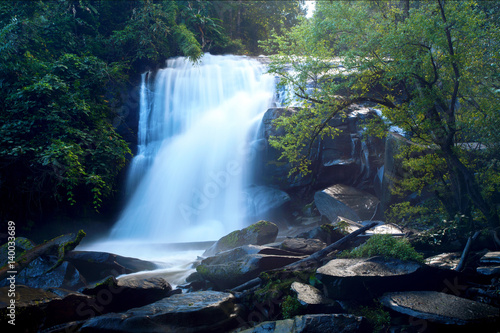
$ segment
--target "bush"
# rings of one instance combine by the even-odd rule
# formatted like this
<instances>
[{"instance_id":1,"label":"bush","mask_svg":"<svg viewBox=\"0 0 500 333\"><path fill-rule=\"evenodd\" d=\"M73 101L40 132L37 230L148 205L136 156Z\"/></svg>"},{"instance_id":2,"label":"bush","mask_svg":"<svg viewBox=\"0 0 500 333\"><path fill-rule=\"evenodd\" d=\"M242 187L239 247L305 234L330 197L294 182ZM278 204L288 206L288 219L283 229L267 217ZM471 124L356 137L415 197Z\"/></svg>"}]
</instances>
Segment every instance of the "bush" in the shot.
<instances>
[{"instance_id":1,"label":"bush","mask_svg":"<svg viewBox=\"0 0 500 333\"><path fill-rule=\"evenodd\" d=\"M423 255L417 252L412 246L406 238L396 238L391 235L383 234L375 234L366 243L348 252L344 252L341 256L347 258L360 258L376 256L380 256L396 258L402 260L411 260L419 262L423 262L424 260Z\"/></svg>"}]
</instances>

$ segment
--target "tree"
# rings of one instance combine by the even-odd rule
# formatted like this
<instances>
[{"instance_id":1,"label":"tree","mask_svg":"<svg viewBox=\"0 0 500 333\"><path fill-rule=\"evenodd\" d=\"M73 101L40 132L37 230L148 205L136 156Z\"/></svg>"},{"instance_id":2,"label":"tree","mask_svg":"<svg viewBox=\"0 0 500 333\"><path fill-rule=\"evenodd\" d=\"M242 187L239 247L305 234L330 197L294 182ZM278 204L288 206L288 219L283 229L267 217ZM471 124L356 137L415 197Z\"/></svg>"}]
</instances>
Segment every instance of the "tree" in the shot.
<instances>
[{"instance_id":1,"label":"tree","mask_svg":"<svg viewBox=\"0 0 500 333\"><path fill-rule=\"evenodd\" d=\"M418 150L430 149L435 153L414 159L408 151L405 162L412 176L399 185L409 190L430 190L435 192L440 203L450 217L458 213L487 220L490 228L499 228L500 223L496 206L500 183L498 177L498 135L493 126L498 126L500 119L498 112L499 93L498 88L498 25L488 20L484 10L475 1L456 1L434 0L429 2L411 1L348 1L318 2L314 18L293 29L284 37L275 36L265 43L268 53L277 53L269 70L281 76L283 84L292 86L296 97L306 102L306 107L291 117L278 119L275 124L287 130L287 135L273 139L273 144L284 149L283 156L296 164L298 171L307 172L308 145L319 136L335 134L327 121L351 104L363 102L375 103L382 111L386 126L396 126L402 129Z\"/></svg>"}]
</instances>

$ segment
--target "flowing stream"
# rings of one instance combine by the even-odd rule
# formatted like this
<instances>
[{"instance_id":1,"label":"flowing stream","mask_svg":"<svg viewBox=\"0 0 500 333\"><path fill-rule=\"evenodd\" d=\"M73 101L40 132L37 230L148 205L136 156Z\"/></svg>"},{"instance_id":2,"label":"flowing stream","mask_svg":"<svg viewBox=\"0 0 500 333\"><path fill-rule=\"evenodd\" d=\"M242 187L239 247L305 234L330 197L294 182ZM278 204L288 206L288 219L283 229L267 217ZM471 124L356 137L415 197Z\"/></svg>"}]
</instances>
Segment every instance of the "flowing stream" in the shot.
<instances>
[{"instance_id":1,"label":"flowing stream","mask_svg":"<svg viewBox=\"0 0 500 333\"><path fill-rule=\"evenodd\" d=\"M231 56L215 56L206 54L198 64L193 64L184 58L169 59L166 67L155 73L148 72L142 75L140 99L140 115L138 135L138 151L132 162L127 185L130 193L130 198L121 216L113 228L106 244L101 243L100 250L114 243L107 251L137 257L146 257L129 244L158 244L215 240L232 231L243 227L247 199L244 190L248 184L254 156L251 143L263 114L270 105L274 90L274 78L264 73L265 69L259 62L245 57Z\"/></svg>"}]
</instances>

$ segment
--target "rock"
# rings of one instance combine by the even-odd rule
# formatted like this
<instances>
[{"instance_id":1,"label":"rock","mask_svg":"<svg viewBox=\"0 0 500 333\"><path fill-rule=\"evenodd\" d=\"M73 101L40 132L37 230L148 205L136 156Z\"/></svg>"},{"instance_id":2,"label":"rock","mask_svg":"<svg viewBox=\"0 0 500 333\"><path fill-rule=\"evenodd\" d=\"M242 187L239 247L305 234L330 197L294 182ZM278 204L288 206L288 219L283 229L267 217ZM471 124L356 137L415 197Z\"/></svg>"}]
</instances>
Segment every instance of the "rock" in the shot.
<instances>
[{"instance_id":1,"label":"rock","mask_svg":"<svg viewBox=\"0 0 500 333\"><path fill-rule=\"evenodd\" d=\"M317 239L329 245L337 241L342 238L346 235L341 229L331 224L322 224L322 225L311 230L297 235L297 238L313 239Z\"/></svg>"},{"instance_id":2,"label":"rock","mask_svg":"<svg viewBox=\"0 0 500 333\"><path fill-rule=\"evenodd\" d=\"M330 261L325 265L317 269L316 276L324 285L325 295L330 298L336 300L361 299L373 298L375 295L390 291L399 291L408 288L412 289L418 285L418 279L422 277L417 272L423 269L423 265L415 262L405 261L391 258L387 259L380 257L374 257L366 259L335 259Z\"/></svg>"},{"instance_id":3,"label":"rock","mask_svg":"<svg viewBox=\"0 0 500 333\"><path fill-rule=\"evenodd\" d=\"M426 264L430 266L437 267L445 269L454 270L457 266L459 262L461 257L461 253L457 252L452 252L450 253L444 253L431 257L427 258L425 261Z\"/></svg>"},{"instance_id":4,"label":"rock","mask_svg":"<svg viewBox=\"0 0 500 333\"><path fill-rule=\"evenodd\" d=\"M443 293L431 291L410 291L406 292L399 292L389 293L380 298L381 303L385 306L393 310L413 317L447 325L474 325L498 323L500 316L500 309L481 303Z\"/></svg>"},{"instance_id":5,"label":"rock","mask_svg":"<svg viewBox=\"0 0 500 333\"><path fill-rule=\"evenodd\" d=\"M35 243L32 241L24 237L16 237L15 244L16 252L15 250L16 256L17 257L19 257L22 253L35 247ZM1 246L0 247L0 267L3 267L8 261L9 244L6 238L6 243Z\"/></svg>"},{"instance_id":6,"label":"rock","mask_svg":"<svg viewBox=\"0 0 500 333\"><path fill-rule=\"evenodd\" d=\"M106 299L106 304L103 304L105 313L110 312L118 312L127 310L136 307L140 307L160 300L170 295L172 288L170 284L165 279L160 276L154 276L144 277L140 275L128 275L116 279L111 276L99 283L82 291L84 294Z\"/></svg>"},{"instance_id":7,"label":"rock","mask_svg":"<svg viewBox=\"0 0 500 333\"><path fill-rule=\"evenodd\" d=\"M320 191L315 193L314 198L315 204L317 208L321 215L325 216L330 222L335 222L340 217L345 217L350 220L357 221L361 220L359 216L350 208L345 204L337 200L330 195L324 191Z\"/></svg>"},{"instance_id":8,"label":"rock","mask_svg":"<svg viewBox=\"0 0 500 333\"><path fill-rule=\"evenodd\" d=\"M345 314L309 314L307 315L297 316L293 319L264 322L252 328L240 332L243 333L306 333L321 333L330 332L334 333L363 332L367 330L367 321L362 317Z\"/></svg>"},{"instance_id":9,"label":"rock","mask_svg":"<svg viewBox=\"0 0 500 333\"><path fill-rule=\"evenodd\" d=\"M251 217L260 217L267 213L280 208L281 207L291 200L290 196L285 192L278 189L266 186L253 186L244 190L244 193L247 199L246 216Z\"/></svg>"},{"instance_id":10,"label":"rock","mask_svg":"<svg viewBox=\"0 0 500 333\"><path fill-rule=\"evenodd\" d=\"M485 264L500 264L500 251L494 252L490 252L492 251L488 252L480 259L480 263Z\"/></svg>"},{"instance_id":11,"label":"rock","mask_svg":"<svg viewBox=\"0 0 500 333\"><path fill-rule=\"evenodd\" d=\"M204 259L196 269L204 278L212 282L219 290L223 290L232 288L242 284L258 276L261 272L281 267L304 258L304 256L299 256L294 253L274 248L251 245L247 245L220 253L218 255Z\"/></svg>"},{"instance_id":12,"label":"rock","mask_svg":"<svg viewBox=\"0 0 500 333\"><path fill-rule=\"evenodd\" d=\"M133 258L125 257L110 253L104 252L82 251L71 251L66 255L65 259L74 265L86 279L88 283L94 283L103 279L110 275L116 277L120 275L133 273L136 272L156 269L157 265L151 262Z\"/></svg>"},{"instance_id":13,"label":"rock","mask_svg":"<svg viewBox=\"0 0 500 333\"><path fill-rule=\"evenodd\" d=\"M476 269L478 273L483 275L490 276L500 275L500 266L481 266Z\"/></svg>"},{"instance_id":14,"label":"rock","mask_svg":"<svg viewBox=\"0 0 500 333\"><path fill-rule=\"evenodd\" d=\"M32 288L22 285L16 285L15 290L15 317L8 317L12 310L7 308L10 304L9 287L0 288L0 316L9 320L15 318L15 327L17 332L37 332L46 328L70 321L86 319L98 313L95 304L95 300L88 296L68 291L64 291L64 298L50 291L37 288ZM0 327L3 332L12 332L12 325L8 324L7 320L1 320Z\"/></svg>"},{"instance_id":15,"label":"rock","mask_svg":"<svg viewBox=\"0 0 500 333\"><path fill-rule=\"evenodd\" d=\"M327 188L322 191L330 196L334 199L341 202L353 210L360 219L361 220L370 220L374 216L377 206L380 202L378 198L367 192L359 190L355 188L348 186L340 184L336 184ZM344 217L349 218L348 215Z\"/></svg>"},{"instance_id":16,"label":"rock","mask_svg":"<svg viewBox=\"0 0 500 333\"><path fill-rule=\"evenodd\" d=\"M325 243L317 239L292 238L287 238L280 244L279 248L288 251L296 253L302 255L309 255L314 253L326 247Z\"/></svg>"},{"instance_id":17,"label":"rock","mask_svg":"<svg viewBox=\"0 0 500 333\"><path fill-rule=\"evenodd\" d=\"M35 260L17 276L16 282L33 288L40 288L44 289L51 288L61 288L69 290L76 291L87 285L87 281L71 263L65 261L54 269L50 271L49 270L56 265L57 258L52 256L43 256L45 257L40 257Z\"/></svg>"},{"instance_id":18,"label":"rock","mask_svg":"<svg viewBox=\"0 0 500 333\"><path fill-rule=\"evenodd\" d=\"M234 231L220 239L204 252L203 256L211 256L217 253L239 247L245 245L262 245L274 242L276 239L278 232L278 228L276 224L266 221L260 221L243 229Z\"/></svg>"},{"instance_id":19,"label":"rock","mask_svg":"<svg viewBox=\"0 0 500 333\"><path fill-rule=\"evenodd\" d=\"M235 299L232 294L212 291L203 291L183 294L177 294L148 305L119 313L111 313L93 318L86 322L81 329L81 333L90 332L139 332L143 333L154 332L223 332L235 326L237 317L239 313L239 307L235 305Z\"/></svg>"},{"instance_id":20,"label":"rock","mask_svg":"<svg viewBox=\"0 0 500 333\"><path fill-rule=\"evenodd\" d=\"M291 290L297 294L297 298L300 303L305 307L305 313L311 314L316 313L336 313L343 312L341 306L337 302L325 297L323 293L318 289L310 285L302 283L296 281L291 284Z\"/></svg>"}]
</instances>

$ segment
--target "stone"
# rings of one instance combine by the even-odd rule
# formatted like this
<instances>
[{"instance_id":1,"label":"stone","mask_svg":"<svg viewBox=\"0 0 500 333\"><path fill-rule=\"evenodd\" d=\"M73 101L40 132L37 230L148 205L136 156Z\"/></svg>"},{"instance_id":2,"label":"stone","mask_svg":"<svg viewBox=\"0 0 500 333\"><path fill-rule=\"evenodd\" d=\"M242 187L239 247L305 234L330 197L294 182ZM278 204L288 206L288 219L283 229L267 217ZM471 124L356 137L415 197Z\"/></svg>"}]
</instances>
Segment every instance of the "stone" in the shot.
<instances>
[{"instance_id":1,"label":"stone","mask_svg":"<svg viewBox=\"0 0 500 333\"><path fill-rule=\"evenodd\" d=\"M425 263L430 266L437 267L445 269L453 270L456 269L461 257L461 253L457 252L452 252L448 253L444 253L434 256L430 257L425 260Z\"/></svg>"},{"instance_id":2,"label":"stone","mask_svg":"<svg viewBox=\"0 0 500 333\"><path fill-rule=\"evenodd\" d=\"M296 253L302 255L309 255L314 253L326 247L325 243L317 239L293 238L287 238L280 244L279 248L288 251Z\"/></svg>"},{"instance_id":3,"label":"stone","mask_svg":"<svg viewBox=\"0 0 500 333\"><path fill-rule=\"evenodd\" d=\"M203 256L211 256L223 251L230 250L245 245L263 245L268 243L272 243L275 241L278 234L278 226L272 222L264 221L260 221L243 229L234 231L220 239L203 253Z\"/></svg>"},{"instance_id":4,"label":"stone","mask_svg":"<svg viewBox=\"0 0 500 333\"><path fill-rule=\"evenodd\" d=\"M340 217L344 217L351 220L355 221L359 221L361 220L354 210L353 210L345 204L337 200L330 195L324 191L320 191L315 193L314 197L314 201L317 208L321 215L325 216L330 222L335 222Z\"/></svg>"},{"instance_id":5,"label":"stone","mask_svg":"<svg viewBox=\"0 0 500 333\"><path fill-rule=\"evenodd\" d=\"M336 200L341 202L353 210L360 219L361 220L370 220L374 216L377 206L380 202L378 198L371 194L353 187L341 184L337 184L327 188L322 191ZM350 217L346 216L344 217L348 218Z\"/></svg>"},{"instance_id":6,"label":"stone","mask_svg":"<svg viewBox=\"0 0 500 333\"><path fill-rule=\"evenodd\" d=\"M403 292L395 292L386 294L380 298L381 303L385 306L397 312L405 314L409 316L441 324L450 325L472 325L493 323L498 322L500 315L500 309L492 306L451 295L439 292L431 291L407 291Z\"/></svg>"},{"instance_id":7,"label":"stone","mask_svg":"<svg viewBox=\"0 0 500 333\"><path fill-rule=\"evenodd\" d=\"M82 291L84 294L106 299L104 306L104 312L118 312L127 310L132 308L146 305L160 300L170 295L172 288L170 284L165 279L160 276L144 276L140 275L129 275L123 276L117 279L111 276L99 283Z\"/></svg>"},{"instance_id":8,"label":"stone","mask_svg":"<svg viewBox=\"0 0 500 333\"><path fill-rule=\"evenodd\" d=\"M323 293L318 289L308 284L306 284L295 281L291 284L291 289L297 296L297 298L301 305L305 308L304 312L309 314L330 313L336 313L343 312L341 306L337 302L325 297Z\"/></svg>"},{"instance_id":9,"label":"stone","mask_svg":"<svg viewBox=\"0 0 500 333\"><path fill-rule=\"evenodd\" d=\"M146 306L131 309L125 312L107 314L90 319L81 328L81 333L92 332L139 332L143 333L154 332L220 332L227 331L236 325L236 319L240 311L239 307L235 303L235 297L228 293L209 291L201 291L190 293L173 295Z\"/></svg>"},{"instance_id":10,"label":"stone","mask_svg":"<svg viewBox=\"0 0 500 333\"><path fill-rule=\"evenodd\" d=\"M244 193L247 199L246 215L249 217L260 217L267 213L282 207L291 200L290 196L285 192L278 189L267 186L261 186L252 186L244 190Z\"/></svg>"},{"instance_id":11,"label":"stone","mask_svg":"<svg viewBox=\"0 0 500 333\"><path fill-rule=\"evenodd\" d=\"M316 273L316 277L324 284L325 296L335 300L364 299L371 298L375 295L390 291L397 291L411 289L418 286L418 281L422 277L418 273L425 265L410 261L402 261L398 259L378 257L363 259L334 259L330 261L325 265L317 269Z\"/></svg>"},{"instance_id":12,"label":"stone","mask_svg":"<svg viewBox=\"0 0 500 333\"><path fill-rule=\"evenodd\" d=\"M15 292L15 327L17 332L37 332L56 325L75 320L82 320L99 313L95 305L95 301L92 297L77 293L59 290L62 296L50 291L37 288L33 288L22 285L16 285ZM9 295L9 287L0 288L0 317L11 319L8 315L10 311L9 307L11 298ZM13 326L8 324L7 320L0 320L0 329L4 332L11 332Z\"/></svg>"},{"instance_id":13,"label":"stone","mask_svg":"<svg viewBox=\"0 0 500 333\"><path fill-rule=\"evenodd\" d=\"M134 258L120 256L115 254L105 252L83 251L71 251L66 255L65 259L74 265L86 279L89 284L91 284L101 280L111 275L116 277L120 275L133 273L141 271L152 270L156 269L157 265L155 263Z\"/></svg>"},{"instance_id":14,"label":"stone","mask_svg":"<svg viewBox=\"0 0 500 333\"><path fill-rule=\"evenodd\" d=\"M203 277L213 283L217 289L222 290L233 288L246 282L256 277L262 272L284 266L304 258L306 256L300 256L295 253L270 247L251 245L245 245L232 250L219 253L215 256L204 259L196 269Z\"/></svg>"},{"instance_id":15,"label":"stone","mask_svg":"<svg viewBox=\"0 0 500 333\"><path fill-rule=\"evenodd\" d=\"M320 226L312 229L306 232L297 235L297 238L313 239L317 239L329 245L337 241L347 235L343 231L343 230L331 224L323 224Z\"/></svg>"},{"instance_id":16,"label":"stone","mask_svg":"<svg viewBox=\"0 0 500 333\"><path fill-rule=\"evenodd\" d=\"M345 314L306 314L308 315L297 316L291 319L264 322L252 328L241 331L241 333L315 333L323 333L327 332L336 333L366 332L368 328L367 323L365 318L357 316Z\"/></svg>"},{"instance_id":17,"label":"stone","mask_svg":"<svg viewBox=\"0 0 500 333\"><path fill-rule=\"evenodd\" d=\"M493 276L500 275L500 266L498 265L494 266L483 266L477 267L476 271L480 274L488 276Z\"/></svg>"},{"instance_id":18,"label":"stone","mask_svg":"<svg viewBox=\"0 0 500 333\"><path fill-rule=\"evenodd\" d=\"M480 263L485 264L500 264L500 251L495 251L497 252L489 251L491 252L487 252L480 260Z\"/></svg>"}]
</instances>

